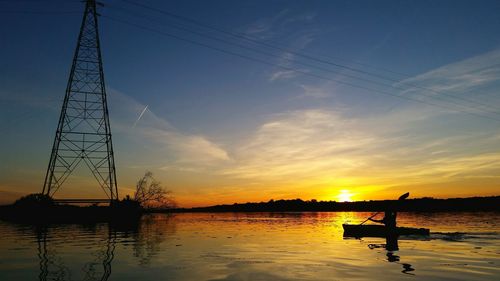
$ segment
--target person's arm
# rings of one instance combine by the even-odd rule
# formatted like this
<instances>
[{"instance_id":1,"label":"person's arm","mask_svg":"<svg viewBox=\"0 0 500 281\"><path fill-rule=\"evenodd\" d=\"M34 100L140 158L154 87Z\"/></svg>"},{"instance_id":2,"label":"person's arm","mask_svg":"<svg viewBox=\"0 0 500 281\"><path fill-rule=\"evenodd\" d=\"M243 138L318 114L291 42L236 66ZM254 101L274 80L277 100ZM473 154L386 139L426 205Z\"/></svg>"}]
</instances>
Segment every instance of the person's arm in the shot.
<instances>
[{"instance_id":1,"label":"person's arm","mask_svg":"<svg viewBox=\"0 0 500 281\"><path fill-rule=\"evenodd\" d=\"M381 220L374 219L370 218L369 220L377 223L384 223L384 220L383 219Z\"/></svg>"}]
</instances>

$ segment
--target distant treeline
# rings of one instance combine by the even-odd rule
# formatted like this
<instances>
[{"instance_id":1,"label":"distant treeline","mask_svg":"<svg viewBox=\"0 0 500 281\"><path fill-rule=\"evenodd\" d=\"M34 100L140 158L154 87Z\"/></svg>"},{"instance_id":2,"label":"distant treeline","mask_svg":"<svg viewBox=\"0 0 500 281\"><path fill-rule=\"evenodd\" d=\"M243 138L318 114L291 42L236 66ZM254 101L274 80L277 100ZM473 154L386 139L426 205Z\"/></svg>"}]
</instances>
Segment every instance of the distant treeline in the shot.
<instances>
[{"instance_id":1,"label":"distant treeline","mask_svg":"<svg viewBox=\"0 0 500 281\"><path fill-rule=\"evenodd\" d=\"M383 211L390 208L400 211L419 212L469 211L500 211L500 196L494 196L490 197L482 197L460 198L444 199L424 198L401 200L377 200L350 202L322 201L312 200L305 201L300 199L286 200L271 200L267 202L251 203L235 203L231 205L220 205L205 207L185 208L173 209L167 211L172 212L286 212L313 211L317 212L326 211L353 211L357 212L368 211Z\"/></svg>"}]
</instances>

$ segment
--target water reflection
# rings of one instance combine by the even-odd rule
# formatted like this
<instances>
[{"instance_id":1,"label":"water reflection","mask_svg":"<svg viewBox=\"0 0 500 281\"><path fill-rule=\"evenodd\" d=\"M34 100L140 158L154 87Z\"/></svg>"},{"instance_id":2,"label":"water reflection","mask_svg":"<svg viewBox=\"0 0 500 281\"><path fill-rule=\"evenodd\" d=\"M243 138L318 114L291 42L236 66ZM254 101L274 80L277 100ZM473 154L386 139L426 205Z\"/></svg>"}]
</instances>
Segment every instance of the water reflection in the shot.
<instances>
[{"instance_id":1,"label":"water reflection","mask_svg":"<svg viewBox=\"0 0 500 281\"><path fill-rule=\"evenodd\" d=\"M169 215L161 214L144 216L138 223L130 225L56 225L37 227L0 222L0 281L32 280L178 280L182 281L195 280L288 280L292 281L323 280L398 280L408 276L416 280L467 280L482 281L497 280L500 275L500 234L499 214L485 214L477 220L478 214L439 214L432 217L415 214L401 214L401 224L407 226L425 226L442 233L468 229L459 239L442 239L443 234L425 240L402 236L396 239L374 238L344 239L342 225L347 220L358 223L370 215L359 213L274 213L196 214Z\"/></svg>"},{"instance_id":2,"label":"water reflection","mask_svg":"<svg viewBox=\"0 0 500 281\"><path fill-rule=\"evenodd\" d=\"M387 260L390 262L396 263L402 265L403 269L401 272L405 274L414 275L414 274L410 272L415 271L411 264L407 263L401 263L400 260L400 256L396 255L395 253L391 251L387 251L386 257L387 255Z\"/></svg>"},{"instance_id":3,"label":"water reflection","mask_svg":"<svg viewBox=\"0 0 500 281\"><path fill-rule=\"evenodd\" d=\"M389 235L387 236L386 237L386 250L389 251L397 251L399 250L398 241L398 236L393 235Z\"/></svg>"},{"instance_id":4,"label":"water reflection","mask_svg":"<svg viewBox=\"0 0 500 281\"><path fill-rule=\"evenodd\" d=\"M108 280L111 274L112 270L112 262L114 258L115 245L116 241L116 232L110 229L108 233L108 237L106 241L106 245L105 250L98 253L96 259L92 262L87 263L83 268L85 275L84 280ZM101 275L99 271L96 267L101 263L103 271Z\"/></svg>"},{"instance_id":5,"label":"water reflection","mask_svg":"<svg viewBox=\"0 0 500 281\"><path fill-rule=\"evenodd\" d=\"M395 235L390 235L386 237L386 243L384 244L370 244L369 243L368 248L373 249L371 250L378 248L385 248L386 252L387 261L391 263L396 263L401 265L403 269L401 272L405 274L412 275L416 275L411 271L415 271L411 264L407 263L401 263L400 260L401 260L400 256L395 253L399 251L398 239L399 241L399 236Z\"/></svg>"},{"instance_id":6,"label":"water reflection","mask_svg":"<svg viewBox=\"0 0 500 281\"><path fill-rule=\"evenodd\" d=\"M139 265L144 266L148 265L151 261L161 250L161 245L175 234L176 230L174 220L172 219L172 215L146 215L141 219L139 228L133 233L132 238L134 242L133 245L133 254L139 261Z\"/></svg>"},{"instance_id":7,"label":"water reflection","mask_svg":"<svg viewBox=\"0 0 500 281\"><path fill-rule=\"evenodd\" d=\"M51 244L51 239L47 239L50 227L45 226L35 228L37 240L37 244L39 263L40 272L38 276L40 281L55 280L63 281L64 280L70 280L72 275L71 271L65 264L63 258L58 255L57 247L61 245ZM115 245L116 241L116 231L108 227L108 234L102 249L94 253L95 260L85 263L82 269L84 276L83 280L87 281L98 280L105 281L110 277L112 270L112 262L114 258ZM100 264L101 270L97 269Z\"/></svg>"},{"instance_id":8,"label":"water reflection","mask_svg":"<svg viewBox=\"0 0 500 281\"><path fill-rule=\"evenodd\" d=\"M65 262L64 255L61 251L67 251L69 246L71 253L79 253L78 249L75 249L74 245L65 245L69 237L67 237L59 242L58 231L72 229L68 231L73 235L79 233L73 229L76 228L90 232L99 237L97 243L93 240L88 244L82 243L77 246L93 250L90 254L93 259L84 263L81 269L83 276L83 280L88 281L99 280L103 281L108 280L112 272L112 263L115 257L115 251L117 240L124 245L128 245L127 241L132 241L131 245L133 249L133 257L138 258L138 264L142 266L148 265L153 257L157 255L161 248L161 244L168 239L169 234L175 233L175 225L169 216L163 216L159 219L152 216L146 216L139 222L134 222L130 224L121 224L117 225L109 224L105 224L105 230L100 228L96 225L78 226L73 225L65 226L61 225L55 226L38 226L33 229L35 233L39 263L39 273L38 277L39 281L56 280L60 281L69 280L77 272L72 272ZM54 231L54 235L50 234Z\"/></svg>"}]
</instances>

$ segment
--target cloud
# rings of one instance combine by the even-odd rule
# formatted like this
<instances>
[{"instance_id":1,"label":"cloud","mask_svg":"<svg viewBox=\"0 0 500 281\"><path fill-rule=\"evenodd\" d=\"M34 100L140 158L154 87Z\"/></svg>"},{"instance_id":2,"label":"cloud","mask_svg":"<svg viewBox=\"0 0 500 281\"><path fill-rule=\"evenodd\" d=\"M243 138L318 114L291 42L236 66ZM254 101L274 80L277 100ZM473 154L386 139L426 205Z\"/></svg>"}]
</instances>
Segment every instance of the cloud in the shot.
<instances>
[{"instance_id":1,"label":"cloud","mask_svg":"<svg viewBox=\"0 0 500 281\"><path fill-rule=\"evenodd\" d=\"M152 112L147 111L137 125L138 134L159 149L156 158L162 158L161 169L196 173L203 171L208 178L217 180L204 187L203 194L217 194L221 191L237 194L252 194L263 188L272 196L294 197L309 190L348 189L354 193L390 192L410 186L417 186L430 188L442 184L449 185L455 182L464 182L470 179L479 182L497 178L496 171L500 170L499 133L489 127L474 126L457 128L456 115L447 115L448 111L443 111L426 105L410 103L394 107L389 110L375 110L359 111L350 107L316 106L295 110L284 111L268 115L262 122L253 128L245 128L247 138L235 142L226 141L224 148L205 135L182 132ZM497 71L495 64L491 62L499 57L496 51L433 70L408 80L416 84L434 89L444 89L440 83L454 85L450 80L462 84L454 87L465 93L477 90L496 81L490 74ZM299 84L303 91L303 97L322 99L328 97L332 90L329 84L321 86ZM145 106L134 101L129 112L134 112L129 120L128 130ZM292 78L296 73L283 71L275 74L273 80ZM284 57L293 58L293 54L283 53ZM450 193L452 186L442 193Z\"/></svg>"},{"instance_id":2,"label":"cloud","mask_svg":"<svg viewBox=\"0 0 500 281\"><path fill-rule=\"evenodd\" d=\"M301 63L297 64L296 61L298 52L307 47L314 39L315 33L313 30L303 29L301 34L295 36L286 49L291 51L282 51L278 56L276 60L276 64L280 66L275 69L269 76L269 81L274 81L282 79L284 80L294 78L300 74L311 71Z\"/></svg>"},{"instance_id":3,"label":"cloud","mask_svg":"<svg viewBox=\"0 0 500 281\"><path fill-rule=\"evenodd\" d=\"M500 154L495 152L498 141L498 133L487 131L480 134L470 134L456 133L444 137L437 135L430 129L428 134L415 134L410 132L425 129L429 120L421 116L416 108L408 108L367 116L347 117L347 112L338 109L325 107L291 111L272 115L256 129L247 140L231 150L232 160L231 165L220 167L218 173L224 177L242 179L249 183L259 183L269 190L276 186L295 188L295 194L300 187L309 186L323 190L327 188L348 189L363 193L415 184L428 186L471 178L486 179L496 175L495 170L500 169Z\"/></svg>"},{"instance_id":4,"label":"cloud","mask_svg":"<svg viewBox=\"0 0 500 281\"><path fill-rule=\"evenodd\" d=\"M294 14L288 9L284 9L279 12L275 15L271 17L260 18L249 24L244 28L244 34L263 40L268 40L288 30L291 25L298 24L302 24L306 22L311 22L316 16L316 14L312 12L303 12Z\"/></svg>"},{"instance_id":5,"label":"cloud","mask_svg":"<svg viewBox=\"0 0 500 281\"><path fill-rule=\"evenodd\" d=\"M402 138L389 149L383 151L379 151L379 157L377 157L379 164L373 167L373 171L376 173L378 178L385 179L402 184L426 184L448 182L455 179L465 179L472 176L487 178L497 174L493 171L500 168L500 153L489 151L477 153L477 147L486 144L492 151L495 145L489 141L475 142L476 137L472 136L458 136L441 139L429 138L414 140L410 138Z\"/></svg>"},{"instance_id":6,"label":"cloud","mask_svg":"<svg viewBox=\"0 0 500 281\"><path fill-rule=\"evenodd\" d=\"M272 44L283 50L276 53L276 64L288 68L298 68L294 66L296 57L292 52L297 52L307 47L312 42L319 31L313 23L316 14L312 12L304 12L294 13L287 9L281 11L272 17L258 19L246 27L244 33L249 36L258 40L267 41L279 37L281 44ZM290 69L286 69L278 67L269 74L269 81L273 81L290 79L296 77L301 71L306 72L310 70L301 67L299 72ZM277 51L273 47L273 51Z\"/></svg>"},{"instance_id":7,"label":"cloud","mask_svg":"<svg viewBox=\"0 0 500 281\"><path fill-rule=\"evenodd\" d=\"M272 17L265 18L261 18L247 25L244 29L245 29L244 33L253 37L265 40L269 39L274 36L275 32L273 29L275 28L277 24L285 18L290 10L284 9Z\"/></svg>"},{"instance_id":8,"label":"cloud","mask_svg":"<svg viewBox=\"0 0 500 281\"><path fill-rule=\"evenodd\" d=\"M226 160L230 160L227 152L220 147L203 136L185 134L177 131L149 128L143 129L142 134L153 141L164 145L166 149L175 153L177 159L176 162L179 163L190 164L194 165L197 163L205 163L213 161Z\"/></svg>"},{"instance_id":9,"label":"cloud","mask_svg":"<svg viewBox=\"0 0 500 281\"><path fill-rule=\"evenodd\" d=\"M208 139L208 137L198 134L191 134L183 132L175 127L166 120L156 115L150 107L144 111L145 106L129 96L112 89L110 99L115 104L114 108L119 109L113 115L112 125L115 132L121 133L141 144L155 153L155 162L162 158L163 164L156 168L171 169L187 169L188 166L190 170L200 169L218 162L230 160L228 153L218 145ZM133 127L137 118L142 115L141 120Z\"/></svg>"},{"instance_id":10,"label":"cloud","mask_svg":"<svg viewBox=\"0 0 500 281\"><path fill-rule=\"evenodd\" d=\"M294 180L313 176L319 173L328 173L335 174L339 171L356 168L365 164L358 158L344 156L355 154L362 150L367 146L378 140L372 135L351 129L357 121L342 118L337 112L319 109L310 109L283 113L274 115L272 119L262 124L248 142L234 152L234 159L238 164L224 171L222 174L246 178L273 179L281 179L293 177Z\"/></svg>"},{"instance_id":11,"label":"cloud","mask_svg":"<svg viewBox=\"0 0 500 281\"><path fill-rule=\"evenodd\" d=\"M443 66L411 78L404 80L396 85L409 88L403 93L418 95L422 95L423 87L431 91L426 91L426 94L438 95L442 92L450 93L456 95L464 95L471 96L477 93L477 90L482 86L500 81L500 50L495 50L490 52L470 58L454 63ZM411 86L416 85L420 86L419 89Z\"/></svg>"},{"instance_id":12,"label":"cloud","mask_svg":"<svg viewBox=\"0 0 500 281\"><path fill-rule=\"evenodd\" d=\"M273 81L283 79L288 79L296 77L298 73L296 71L292 70L281 70L274 72L270 75L269 80L269 81Z\"/></svg>"},{"instance_id":13,"label":"cloud","mask_svg":"<svg viewBox=\"0 0 500 281\"><path fill-rule=\"evenodd\" d=\"M309 85L300 85L300 86L303 90L303 94L298 97L301 98L312 98L321 99L331 97L331 94L326 90L322 87L318 87Z\"/></svg>"}]
</instances>

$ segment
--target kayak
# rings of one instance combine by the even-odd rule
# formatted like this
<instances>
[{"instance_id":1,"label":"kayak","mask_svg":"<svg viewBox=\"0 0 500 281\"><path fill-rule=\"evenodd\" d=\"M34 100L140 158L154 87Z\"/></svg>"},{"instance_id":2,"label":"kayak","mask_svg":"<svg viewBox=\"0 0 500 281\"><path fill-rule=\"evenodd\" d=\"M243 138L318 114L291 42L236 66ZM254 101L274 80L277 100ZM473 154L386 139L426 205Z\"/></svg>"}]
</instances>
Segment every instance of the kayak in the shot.
<instances>
[{"instance_id":1,"label":"kayak","mask_svg":"<svg viewBox=\"0 0 500 281\"><path fill-rule=\"evenodd\" d=\"M344 233L344 237L385 237L389 236L410 235L415 235L428 236L430 233L429 229L423 228L397 227L390 229L383 225L359 225L343 224Z\"/></svg>"}]
</instances>

